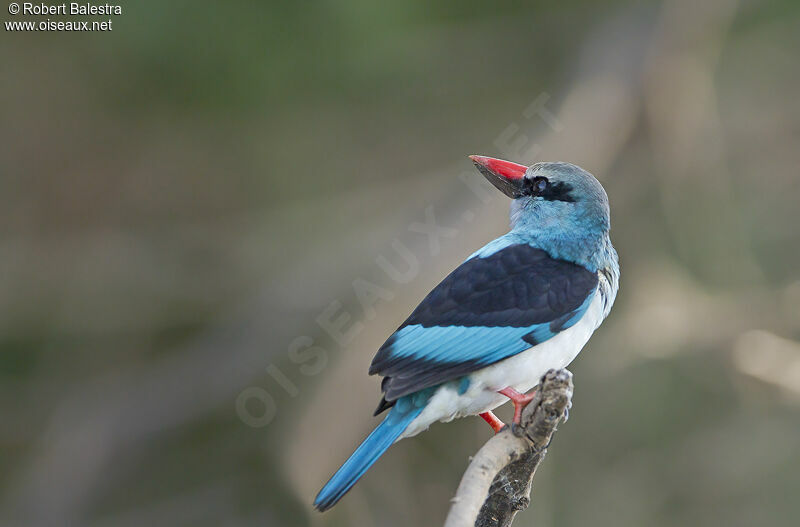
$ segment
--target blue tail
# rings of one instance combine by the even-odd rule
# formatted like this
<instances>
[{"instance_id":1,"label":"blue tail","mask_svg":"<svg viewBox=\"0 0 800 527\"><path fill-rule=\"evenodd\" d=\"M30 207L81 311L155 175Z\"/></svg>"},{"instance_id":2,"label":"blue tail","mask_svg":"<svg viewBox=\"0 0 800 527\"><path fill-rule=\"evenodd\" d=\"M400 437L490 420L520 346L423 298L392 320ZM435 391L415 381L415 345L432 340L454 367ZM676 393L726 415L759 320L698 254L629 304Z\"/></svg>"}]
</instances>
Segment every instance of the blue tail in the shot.
<instances>
[{"instance_id":1,"label":"blue tail","mask_svg":"<svg viewBox=\"0 0 800 527\"><path fill-rule=\"evenodd\" d=\"M320 491L314 501L314 506L320 511L325 511L337 503L351 488L380 456L386 451L408 426L421 412L423 408L404 403L409 402L401 400L391 410L386 417L370 434L331 478Z\"/></svg>"}]
</instances>

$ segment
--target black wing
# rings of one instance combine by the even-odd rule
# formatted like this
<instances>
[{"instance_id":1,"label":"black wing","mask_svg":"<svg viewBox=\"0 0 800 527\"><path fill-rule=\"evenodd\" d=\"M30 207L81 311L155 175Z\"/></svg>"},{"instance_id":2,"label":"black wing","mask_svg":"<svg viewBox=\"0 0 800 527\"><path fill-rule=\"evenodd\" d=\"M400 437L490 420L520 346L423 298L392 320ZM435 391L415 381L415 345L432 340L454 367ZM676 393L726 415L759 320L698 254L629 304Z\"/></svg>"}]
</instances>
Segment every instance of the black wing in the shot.
<instances>
[{"instance_id":1,"label":"black wing","mask_svg":"<svg viewBox=\"0 0 800 527\"><path fill-rule=\"evenodd\" d=\"M382 386L385 398L378 410L389 406L397 398L459 377L520 352L548 339L578 321L588 307L598 283L598 274L576 264L552 258L544 251L525 244L507 246L486 257L473 257L457 268L432 291L379 350L370 367L370 373L385 376Z\"/></svg>"}]
</instances>

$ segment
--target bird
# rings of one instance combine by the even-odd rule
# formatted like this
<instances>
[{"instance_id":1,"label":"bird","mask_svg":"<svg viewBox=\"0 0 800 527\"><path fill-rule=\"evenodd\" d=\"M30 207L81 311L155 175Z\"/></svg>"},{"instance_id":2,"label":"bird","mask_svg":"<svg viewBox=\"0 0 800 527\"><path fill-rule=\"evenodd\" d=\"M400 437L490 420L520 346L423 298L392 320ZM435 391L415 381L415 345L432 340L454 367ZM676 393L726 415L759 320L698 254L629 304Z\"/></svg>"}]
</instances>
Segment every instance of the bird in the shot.
<instances>
[{"instance_id":1,"label":"bird","mask_svg":"<svg viewBox=\"0 0 800 527\"><path fill-rule=\"evenodd\" d=\"M495 158L474 155L469 157L481 174L510 199L510 230L475 252L438 284L376 352L368 374L382 376L382 396L374 415L386 412L386 416L320 490L313 503L317 510L324 511L335 505L394 442L422 432L435 422L474 415L482 417L497 434L506 425L491 411L511 399L515 409L512 426L519 425L522 409L534 397L532 392L545 372L569 365L612 309L618 291L620 271L618 255L610 240L610 208L606 191L593 175L576 165L564 162L540 162L527 166Z\"/></svg>"}]
</instances>

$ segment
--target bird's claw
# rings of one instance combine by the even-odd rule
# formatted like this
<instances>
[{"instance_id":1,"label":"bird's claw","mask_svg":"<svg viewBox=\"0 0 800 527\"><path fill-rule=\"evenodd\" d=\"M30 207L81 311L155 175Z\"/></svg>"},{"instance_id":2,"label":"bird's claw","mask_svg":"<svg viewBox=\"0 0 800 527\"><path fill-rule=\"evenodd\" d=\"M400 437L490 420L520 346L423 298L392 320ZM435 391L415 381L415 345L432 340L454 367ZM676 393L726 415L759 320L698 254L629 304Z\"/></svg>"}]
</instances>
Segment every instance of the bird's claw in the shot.
<instances>
[{"instance_id":1,"label":"bird's claw","mask_svg":"<svg viewBox=\"0 0 800 527\"><path fill-rule=\"evenodd\" d=\"M523 437L525 434L525 429L518 423L514 422L513 421L511 425L511 430L513 434L517 437Z\"/></svg>"}]
</instances>

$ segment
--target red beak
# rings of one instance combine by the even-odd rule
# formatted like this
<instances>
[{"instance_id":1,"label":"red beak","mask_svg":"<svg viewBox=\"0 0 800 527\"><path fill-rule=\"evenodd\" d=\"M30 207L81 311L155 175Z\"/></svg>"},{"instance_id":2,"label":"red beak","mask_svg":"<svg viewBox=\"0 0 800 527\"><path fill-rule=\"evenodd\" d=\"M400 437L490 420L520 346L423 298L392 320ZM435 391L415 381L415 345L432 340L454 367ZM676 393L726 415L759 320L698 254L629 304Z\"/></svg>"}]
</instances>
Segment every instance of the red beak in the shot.
<instances>
[{"instance_id":1,"label":"red beak","mask_svg":"<svg viewBox=\"0 0 800 527\"><path fill-rule=\"evenodd\" d=\"M469 157L473 162L481 173L497 188L511 198L517 198L523 195L524 176L528 167L508 161L483 156L471 155Z\"/></svg>"}]
</instances>

